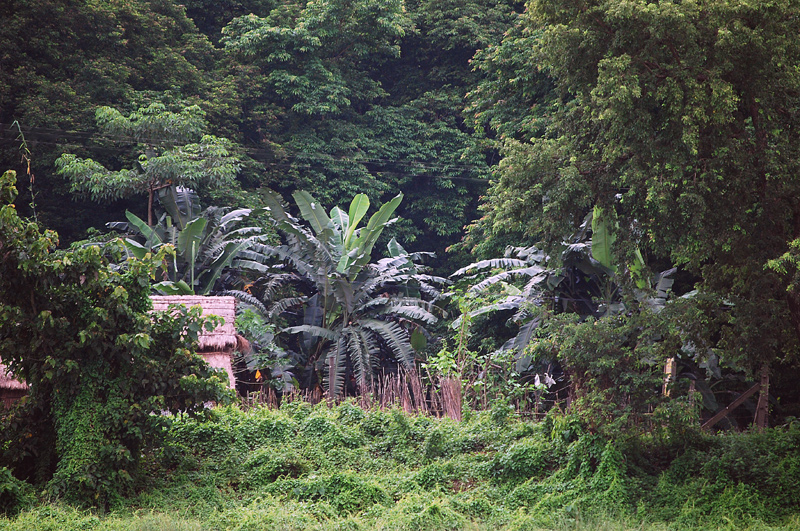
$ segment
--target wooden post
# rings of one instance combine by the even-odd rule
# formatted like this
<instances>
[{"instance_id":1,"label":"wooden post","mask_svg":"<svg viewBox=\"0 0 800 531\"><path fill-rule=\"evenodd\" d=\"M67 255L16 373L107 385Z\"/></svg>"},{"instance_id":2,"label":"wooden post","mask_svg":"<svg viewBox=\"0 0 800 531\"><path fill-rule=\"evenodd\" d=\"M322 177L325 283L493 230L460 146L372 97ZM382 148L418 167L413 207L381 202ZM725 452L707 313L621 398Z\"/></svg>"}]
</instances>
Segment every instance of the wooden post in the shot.
<instances>
[{"instance_id":1,"label":"wooden post","mask_svg":"<svg viewBox=\"0 0 800 531\"><path fill-rule=\"evenodd\" d=\"M754 425L760 429L765 429L768 425L768 412L769 405L768 401L769 391L769 368L767 364L763 364L761 369L760 390L754 421Z\"/></svg>"},{"instance_id":2,"label":"wooden post","mask_svg":"<svg viewBox=\"0 0 800 531\"><path fill-rule=\"evenodd\" d=\"M668 397L670 396L669 384L674 381L677 375L677 365L676 361L674 357L667 359L664 371L664 377L662 389L662 395Z\"/></svg>"}]
</instances>

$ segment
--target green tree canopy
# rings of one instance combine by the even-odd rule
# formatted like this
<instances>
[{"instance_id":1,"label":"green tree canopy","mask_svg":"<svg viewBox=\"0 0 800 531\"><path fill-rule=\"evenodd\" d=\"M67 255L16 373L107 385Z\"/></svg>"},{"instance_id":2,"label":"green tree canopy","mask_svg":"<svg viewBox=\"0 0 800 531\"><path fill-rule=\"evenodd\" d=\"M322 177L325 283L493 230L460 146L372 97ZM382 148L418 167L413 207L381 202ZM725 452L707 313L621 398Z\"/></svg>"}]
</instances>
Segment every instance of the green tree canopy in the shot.
<instances>
[{"instance_id":1,"label":"green tree canopy","mask_svg":"<svg viewBox=\"0 0 800 531\"><path fill-rule=\"evenodd\" d=\"M800 335L800 297L786 290L787 281L763 266L771 259L782 255L800 234L800 215L797 144L800 46L793 29L800 7L796 2L703 2L666 3L596 1L569 3L540 0L530 2L529 30L539 32L533 58L554 78L558 99L552 104L547 129L533 139L507 140L499 178L489 196L490 223L498 230L510 228L554 242L571 232L593 205L600 205L618 229L616 251L619 260L639 246L679 263L703 278L703 288L733 303L721 341L729 355L752 367L766 360L785 357L796 349L791 324Z\"/></svg>"},{"instance_id":2,"label":"green tree canopy","mask_svg":"<svg viewBox=\"0 0 800 531\"><path fill-rule=\"evenodd\" d=\"M84 159L71 154L63 154L56 162L58 173L70 180L72 192L99 202L125 198L138 194L148 194L148 225L153 226L153 201L157 191L167 187L186 186L194 189L213 188L233 185L240 165L239 161L230 151L232 144L226 139L201 134L206 125L203 111L197 106L186 107L179 112L168 111L164 105L154 103L127 116L110 107L99 107L96 113L97 124L107 136L136 143L142 152L139 157L139 168L112 171L92 159ZM195 144L188 142L199 139Z\"/></svg>"}]
</instances>

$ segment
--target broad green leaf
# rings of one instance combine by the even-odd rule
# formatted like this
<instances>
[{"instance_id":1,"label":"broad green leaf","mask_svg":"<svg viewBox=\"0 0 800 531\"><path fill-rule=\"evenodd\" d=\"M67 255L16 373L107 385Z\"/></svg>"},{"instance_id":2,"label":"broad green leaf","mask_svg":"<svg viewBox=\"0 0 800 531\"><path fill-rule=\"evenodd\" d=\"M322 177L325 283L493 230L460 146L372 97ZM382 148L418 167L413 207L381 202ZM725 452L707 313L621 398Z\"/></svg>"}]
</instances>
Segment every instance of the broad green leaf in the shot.
<instances>
[{"instance_id":1,"label":"broad green leaf","mask_svg":"<svg viewBox=\"0 0 800 531\"><path fill-rule=\"evenodd\" d=\"M357 226L368 210L370 203L368 197L364 194L357 194L353 199L350 206L348 215L349 221L349 227L347 230L344 240L344 248L349 250L352 237Z\"/></svg>"},{"instance_id":2,"label":"broad green leaf","mask_svg":"<svg viewBox=\"0 0 800 531\"><path fill-rule=\"evenodd\" d=\"M203 238L204 232L207 222L206 218L197 218L186 225L185 229L179 232L177 242L177 252L188 258L190 267L194 267L194 262L199 248Z\"/></svg>"},{"instance_id":3,"label":"broad green leaf","mask_svg":"<svg viewBox=\"0 0 800 531\"><path fill-rule=\"evenodd\" d=\"M305 333L311 334L313 336L333 341L337 339L337 334L334 332L323 327L310 325L301 325L297 326L289 327L283 329L282 331L290 334Z\"/></svg>"},{"instance_id":4,"label":"broad green leaf","mask_svg":"<svg viewBox=\"0 0 800 531\"><path fill-rule=\"evenodd\" d=\"M394 237L389 241L387 246L389 253L391 257L396 257L406 255L408 254L406 250L400 245Z\"/></svg>"},{"instance_id":5,"label":"broad green leaf","mask_svg":"<svg viewBox=\"0 0 800 531\"><path fill-rule=\"evenodd\" d=\"M172 185L158 190L158 198L160 203L181 231L192 220L199 216L201 209L199 199L195 191L189 188Z\"/></svg>"},{"instance_id":6,"label":"broad green leaf","mask_svg":"<svg viewBox=\"0 0 800 531\"><path fill-rule=\"evenodd\" d=\"M630 266L630 272L636 284L639 289L646 289L650 287L650 283L644 274L645 262L639 249L637 248L634 253L634 261Z\"/></svg>"},{"instance_id":7,"label":"broad green leaf","mask_svg":"<svg viewBox=\"0 0 800 531\"><path fill-rule=\"evenodd\" d=\"M278 222L291 223L281 203L280 195L268 190L262 192L261 195L266 205L265 209L272 219Z\"/></svg>"},{"instance_id":8,"label":"broad green leaf","mask_svg":"<svg viewBox=\"0 0 800 531\"><path fill-rule=\"evenodd\" d=\"M234 258L238 256L241 251L246 249L253 245L256 239L251 238L241 241L232 241L227 243L222 253L214 259L208 268L203 271L199 288L197 294L204 295L208 295L213 288L214 284L221 274L224 269L230 265Z\"/></svg>"},{"instance_id":9,"label":"broad green leaf","mask_svg":"<svg viewBox=\"0 0 800 531\"><path fill-rule=\"evenodd\" d=\"M193 295L194 291L185 281L181 280L177 282L169 281L161 282L153 285L153 288L160 293L166 295Z\"/></svg>"},{"instance_id":10,"label":"broad green leaf","mask_svg":"<svg viewBox=\"0 0 800 531\"><path fill-rule=\"evenodd\" d=\"M143 246L137 242L133 240L129 239L125 239L124 244L128 252L136 258L140 260L144 259L144 258L148 252L151 252L151 249Z\"/></svg>"},{"instance_id":11,"label":"broad green leaf","mask_svg":"<svg viewBox=\"0 0 800 531\"><path fill-rule=\"evenodd\" d=\"M365 319L360 322L362 326L375 332L382 337L386 344L394 353L397 359L406 369L410 370L414 368L414 354L410 344L408 334L401 326L394 322L388 321L381 321L370 319Z\"/></svg>"},{"instance_id":12,"label":"broad green leaf","mask_svg":"<svg viewBox=\"0 0 800 531\"><path fill-rule=\"evenodd\" d=\"M427 339L423 333L418 330L420 329L416 329L411 333L410 342L411 346L415 351L419 352L425 349L427 345Z\"/></svg>"},{"instance_id":13,"label":"broad green leaf","mask_svg":"<svg viewBox=\"0 0 800 531\"><path fill-rule=\"evenodd\" d=\"M353 311L354 293L354 285L346 278L342 278L337 275L336 278L331 279L331 283L334 295L338 303L349 313Z\"/></svg>"},{"instance_id":14,"label":"broad green leaf","mask_svg":"<svg viewBox=\"0 0 800 531\"><path fill-rule=\"evenodd\" d=\"M293 197L300 210L302 216L309 223L316 234L320 234L331 222L322 205L312 197L308 192L302 191L297 191L293 193Z\"/></svg>"},{"instance_id":15,"label":"broad green leaf","mask_svg":"<svg viewBox=\"0 0 800 531\"><path fill-rule=\"evenodd\" d=\"M367 231L381 230L389 221L394 212L400 204L403 198L403 194L401 192L391 200L383 205L381 207L370 219L366 227Z\"/></svg>"},{"instance_id":16,"label":"broad green leaf","mask_svg":"<svg viewBox=\"0 0 800 531\"><path fill-rule=\"evenodd\" d=\"M349 248L357 251L357 253L349 253L341 258L336 270L342 273L347 272L352 279L358 273L360 267L353 271L351 269L353 265L362 266L369 262L373 247L385 226L391 222L391 217L394 212L402 201L403 195L401 192L391 200L383 205L370 219L366 227L362 229L360 234L355 241L350 244Z\"/></svg>"},{"instance_id":17,"label":"broad green leaf","mask_svg":"<svg viewBox=\"0 0 800 531\"><path fill-rule=\"evenodd\" d=\"M330 213L331 220L332 220L334 225L342 234L346 233L349 227L350 221L347 213L338 207L333 207Z\"/></svg>"},{"instance_id":18,"label":"broad green leaf","mask_svg":"<svg viewBox=\"0 0 800 531\"><path fill-rule=\"evenodd\" d=\"M126 217L131 225L132 225L138 229L142 235L144 235L151 247L154 243L163 243L161 239L153 229L147 225L147 223L140 218L129 211L126 210Z\"/></svg>"}]
</instances>

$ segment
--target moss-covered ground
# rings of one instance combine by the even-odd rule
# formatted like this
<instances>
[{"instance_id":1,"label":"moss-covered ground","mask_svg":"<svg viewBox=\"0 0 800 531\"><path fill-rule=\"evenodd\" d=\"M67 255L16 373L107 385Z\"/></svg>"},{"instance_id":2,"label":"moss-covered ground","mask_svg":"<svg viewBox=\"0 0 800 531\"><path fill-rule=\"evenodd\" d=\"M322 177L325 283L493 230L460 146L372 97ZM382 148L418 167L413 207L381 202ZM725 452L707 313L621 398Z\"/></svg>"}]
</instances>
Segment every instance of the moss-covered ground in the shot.
<instances>
[{"instance_id":1,"label":"moss-covered ground","mask_svg":"<svg viewBox=\"0 0 800 531\"><path fill-rule=\"evenodd\" d=\"M168 445L146 454L140 490L105 514L79 510L27 493L25 505L16 515L0 519L0 530L166 530L508 530L571 529L579 530L800 529L800 426L788 426L757 433L706 435L696 432L675 437L668 434L627 436L614 443L587 432L569 418L552 416L538 423L526 422L491 413L468 413L464 421L408 416L399 411L364 411L348 402L332 409L296 401L278 409L217 409L209 420L176 419Z\"/></svg>"}]
</instances>

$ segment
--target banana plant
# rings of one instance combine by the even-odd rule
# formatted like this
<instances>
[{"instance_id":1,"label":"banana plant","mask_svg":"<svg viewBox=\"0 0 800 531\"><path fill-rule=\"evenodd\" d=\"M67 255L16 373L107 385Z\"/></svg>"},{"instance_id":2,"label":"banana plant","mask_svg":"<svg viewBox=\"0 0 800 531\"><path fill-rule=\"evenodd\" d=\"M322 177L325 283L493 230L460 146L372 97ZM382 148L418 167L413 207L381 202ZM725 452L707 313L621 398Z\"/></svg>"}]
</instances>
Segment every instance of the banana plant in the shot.
<instances>
[{"instance_id":1,"label":"banana plant","mask_svg":"<svg viewBox=\"0 0 800 531\"><path fill-rule=\"evenodd\" d=\"M467 312L470 318L498 311L513 312L510 320L518 325L518 333L501 347L500 351L514 351L516 359L516 372L521 373L528 369L531 359L523 354L542 321L530 312L531 305L548 308L555 313L574 313L584 318L592 317L599 318L624 312L625 308L620 289L616 282L616 270L611 252L614 237L601 213L595 208L594 215L590 214L578 230L563 244L561 252L556 261L536 247L508 247L504 257L481 261L462 268L452 274L451 278L472 281L467 293L475 295L485 293L491 286L499 286L499 295L494 301ZM650 288L656 292L642 290L635 293L635 299L657 312L664 306L673 283L671 276L677 270L671 269L655 275L643 285L635 276L636 286ZM460 316L451 326L455 329L462 325ZM513 282L524 278L524 285L517 287ZM642 260L638 275L641 276L644 265Z\"/></svg>"},{"instance_id":2,"label":"banana plant","mask_svg":"<svg viewBox=\"0 0 800 531\"><path fill-rule=\"evenodd\" d=\"M168 278L152 286L160 293L170 295L209 294L225 268L231 266L236 258L245 250L261 240L260 229L256 227L234 227L250 215L251 209L239 209L228 212L223 208L211 207L201 211L194 191L178 188L173 193L161 194L159 198L166 211L152 228L144 220L126 210L127 223L121 222L108 223L109 228L128 231L130 235L124 241L126 249L132 256L140 258L165 246L173 247L172 263L166 263L162 274Z\"/></svg>"},{"instance_id":3,"label":"banana plant","mask_svg":"<svg viewBox=\"0 0 800 531\"><path fill-rule=\"evenodd\" d=\"M284 241L284 245L257 244L241 254L236 266L257 276L248 288L249 292L227 292L266 311L271 319L281 319L289 325L281 331L290 338L283 343L295 345L295 354L310 368L308 386L313 385L313 380L322 381L331 397L339 396L345 391L347 376L351 375L358 386L371 386L382 366L414 369L415 349L424 346L425 326L437 322L435 300L439 295L438 286L448 280L426 274L424 267L416 263L429 253L409 253L392 238L388 246L388 257L373 261L372 252L381 232L395 220L392 216L402 199L402 193L384 204L360 227L370 207L367 195L357 194L346 211L336 206L328 212L306 191L292 194L302 220L288 214L278 194L268 193L264 197L269 215ZM284 297L278 297L288 286L292 291Z\"/></svg>"}]
</instances>

